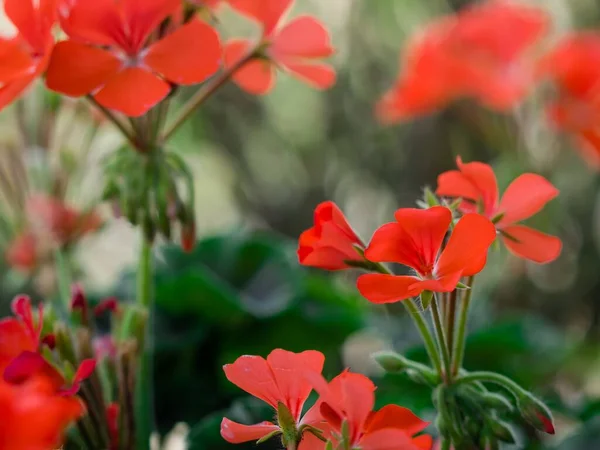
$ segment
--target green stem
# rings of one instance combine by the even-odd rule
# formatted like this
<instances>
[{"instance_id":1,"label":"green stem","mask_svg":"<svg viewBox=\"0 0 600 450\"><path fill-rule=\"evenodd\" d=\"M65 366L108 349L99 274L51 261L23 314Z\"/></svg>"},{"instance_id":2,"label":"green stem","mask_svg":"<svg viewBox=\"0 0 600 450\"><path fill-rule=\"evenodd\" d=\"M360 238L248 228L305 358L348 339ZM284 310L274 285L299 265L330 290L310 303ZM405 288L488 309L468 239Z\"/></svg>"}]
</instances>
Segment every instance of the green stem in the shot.
<instances>
[{"instance_id":1,"label":"green stem","mask_svg":"<svg viewBox=\"0 0 600 450\"><path fill-rule=\"evenodd\" d=\"M459 377L455 380L455 384L480 382L487 383L492 383L503 387L518 397L523 396L529 396L530 394L518 384L509 378L503 375L497 373L484 371L477 372L471 372Z\"/></svg>"},{"instance_id":2,"label":"green stem","mask_svg":"<svg viewBox=\"0 0 600 450\"><path fill-rule=\"evenodd\" d=\"M137 375L135 385L134 401L136 438L135 440L138 450L147 450L154 425L153 383L152 342L151 336L153 319L152 312L152 245L142 235L142 241L141 245L137 278L137 304L147 309L149 319L146 325L144 342L137 368Z\"/></svg>"},{"instance_id":3,"label":"green stem","mask_svg":"<svg viewBox=\"0 0 600 450\"><path fill-rule=\"evenodd\" d=\"M96 101L94 97L90 95L86 96L90 102L103 113L104 116L117 127L122 134L135 149L139 147L138 143L133 132L129 130L125 124L111 111Z\"/></svg>"},{"instance_id":4,"label":"green stem","mask_svg":"<svg viewBox=\"0 0 600 450\"><path fill-rule=\"evenodd\" d=\"M450 293L446 306L447 308L445 319L445 327L447 338L448 351L451 359L453 356L454 338L454 334L456 318L456 313L457 291L456 289Z\"/></svg>"},{"instance_id":5,"label":"green stem","mask_svg":"<svg viewBox=\"0 0 600 450\"><path fill-rule=\"evenodd\" d=\"M436 297L431 303L431 312L432 316L439 349L442 356L443 364L443 371L442 378L448 382L451 378L451 365L447 342L443 327Z\"/></svg>"},{"instance_id":6,"label":"green stem","mask_svg":"<svg viewBox=\"0 0 600 450\"><path fill-rule=\"evenodd\" d=\"M72 282L66 258L61 248L57 247L55 251L55 260L57 281L59 296L60 300L58 304L60 307L59 311L67 311L70 309L71 297L71 286Z\"/></svg>"},{"instance_id":7,"label":"green stem","mask_svg":"<svg viewBox=\"0 0 600 450\"><path fill-rule=\"evenodd\" d=\"M441 441L441 450L450 450L451 448L451 441L448 439L444 439L444 437Z\"/></svg>"},{"instance_id":8,"label":"green stem","mask_svg":"<svg viewBox=\"0 0 600 450\"><path fill-rule=\"evenodd\" d=\"M170 139L175 132L180 128L195 111L202 104L223 85L230 80L237 71L257 55L258 48L252 50L238 61L238 62L215 77L196 92L181 109L178 115L174 120L173 123L168 126L159 142L165 142Z\"/></svg>"},{"instance_id":9,"label":"green stem","mask_svg":"<svg viewBox=\"0 0 600 450\"><path fill-rule=\"evenodd\" d=\"M466 331L468 316L474 281L474 276L470 276L467 281L467 285L470 287L465 292L462 299L459 316L458 327L458 332L456 338L452 364L452 376L455 378L461 368L463 363L466 341Z\"/></svg>"},{"instance_id":10,"label":"green stem","mask_svg":"<svg viewBox=\"0 0 600 450\"><path fill-rule=\"evenodd\" d=\"M427 324L420 313L413 299L408 299L401 302L406 309L412 320L418 329L420 333L430 360L439 376L443 377L442 367L440 357L436 349L435 341ZM378 263L374 263L373 268L380 273L390 275L394 275L385 265Z\"/></svg>"}]
</instances>

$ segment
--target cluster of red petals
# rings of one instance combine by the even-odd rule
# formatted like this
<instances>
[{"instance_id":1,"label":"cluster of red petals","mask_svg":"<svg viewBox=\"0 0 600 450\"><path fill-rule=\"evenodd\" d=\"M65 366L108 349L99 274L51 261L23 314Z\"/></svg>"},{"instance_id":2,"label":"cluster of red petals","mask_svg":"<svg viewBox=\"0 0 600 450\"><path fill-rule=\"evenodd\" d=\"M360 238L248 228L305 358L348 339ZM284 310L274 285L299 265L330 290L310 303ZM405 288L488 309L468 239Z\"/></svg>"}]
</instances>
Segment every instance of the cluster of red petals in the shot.
<instances>
[{"instance_id":1,"label":"cluster of red petals","mask_svg":"<svg viewBox=\"0 0 600 450\"><path fill-rule=\"evenodd\" d=\"M153 39L163 21L177 12L181 5L181 0L121 0L60 0L59 15L60 24L69 39L56 44L52 53L47 75L47 86L51 89L69 96L78 97L90 94L102 105L130 116L140 116L165 98L171 90L171 83L182 85L196 84L203 81L216 72L220 64L221 50L218 35L209 25L194 18L157 40Z\"/></svg>"},{"instance_id":2,"label":"cluster of red petals","mask_svg":"<svg viewBox=\"0 0 600 450\"><path fill-rule=\"evenodd\" d=\"M57 12L57 0L4 0L4 7L5 13L17 30L17 34L10 38L0 38L0 109L5 107L21 95L26 88L41 74L45 71L53 44L52 28L56 20Z\"/></svg>"},{"instance_id":3,"label":"cluster of red petals","mask_svg":"<svg viewBox=\"0 0 600 450\"><path fill-rule=\"evenodd\" d=\"M317 206L314 215L314 226L302 233L299 239L298 257L301 264L328 270L341 270L349 267L348 262L362 260L356 247L363 249L365 246L353 230L340 210L332 201L326 201Z\"/></svg>"},{"instance_id":4,"label":"cluster of red petals","mask_svg":"<svg viewBox=\"0 0 600 450\"><path fill-rule=\"evenodd\" d=\"M452 220L452 213L447 207L437 206L425 210L408 208L398 210L395 214L396 222L385 224L376 231L365 253L366 259L376 262L393 262L402 264L414 270L417 275L402 275L366 274L359 277L357 286L362 295L370 301L376 303L385 303L397 301L420 295L423 291L442 292L450 292L454 290L461 277L473 275L481 271L485 265L488 248L495 241L496 232L494 226L488 219L478 214L465 214L458 222L451 233L444 250L440 251Z\"/></svg>"},{"instance_id":5,"label":"cluster of red petals","mask_svg":"<svg viewBox=\"0 0 600 450\"><path fill-rule=\"evenodd\" d=\"M559 128L571 134L578 145L583 157L595 168L600 168L600 32L581 32L568 35L545 57L541 64L541 71L550 77L556 86L557 98L548 106L548 113L553 123Z\"/></svg>"},{"instance_id":6,"label":"cluster of red petals","mask_svg":"<svg viewBox=\"0 0 600 450\"><path fill-rule=\"evenodd\" d=\"M536 60L531 57L531 50L547 31L549 18L542 10L507 0L490 0L465 8L455 15L443 18L431 24L410 43L402 59L402 72L394 87L383 98L377 106L378 116L385 122L395 122L414 116L430 113L461 97L471 97L488 107L502 111L512 108L521 101L531 88L537 77Z\"/></svg>"},{"instance_id":7,"label":"cluster of red petals","mask_svg":"<svg viewBox=\"0 0 600 450\"><path fill-rule=\"evenodd\" d=\"M51 249L48 244L63 246L71 244L85 235L96 231L102 226L102 218L94 211L81 212L59 199L44 195L37 195L29 198L26 204L27 226L26 230L17 236L9 246L6 252L6 259L10 266L23 271L33 271L40 263L44 256L44 252Z\"/></svg>"},{"instance_id":8,"label":"cluster of red petals","mask_svg":"<svg viewBox=\"0 0 600 450\"><path fill-rule=\"evenodd\" d=\"M303 376L306 371L321 373L324 362L324 355L317 351L308 351L297 353L276 349L271 352L266 359L258 356L242 356L233 363L223 367L228 380L250 394L264 401L276 410L280 403L284 405L294 418L298 427L302 425L314 425L319 419L310 411L301 417L303 407L312 390L312 384ZM280 429L279 425L267 421L253 425L243 425L224 418L221 425L221 436L230 443L241 443L260 439Z\"/></svg>"},{"instance_id":9,"label":"cluster of red petals","mask_svg":"<svg viewBox=\"0 0 600 450\"><path fill-rule=\"evenodd\" d=\"M315 407L319 407L319 412L326 424L325 428L326 436L334 445L338 444L342 429L342 424L346 422L349 435L349 448L359 448L363 450L386 450L392 448L400 448L404 450L429 450L432 445L432 437L427 435L414 436L422 431L430 424L423 421L408 409L395 405L387 405L377 411L373 411L375 398L374 394L375 386L372 381L363 375L346 371L336 377L328 384L320 374L308 372L305 376L311 380L320 397ZM324 449L326 445L322 442L318 444L315 438L310 440L316 445L310 446L311 450Z\"/></svg>"},{"instance_id":10,"label":"cluster of red petals","mask_svg":"<svg viewBox=\"0 0 600 450\"><path fill-rule=\"evenodd\" d=\"M517 223L538 213L547 203L558 195L559 191L547 180L540 175L529 173L522 174L511 183L499 201L497 180L492 168L487 164L479 162L463 163L459 157L457 160L458 170L447 171L438 177L438 186L436 191L438 195L465 200L460 207L463 212L479 212L491 220L496 219L496 227L504 243L511 252L520 257L539 263L549 263L559 256L562 246L560 239Z\"/></svg>"},{"instance_id":11,"label":"cluster of red petals","mask_svg":"<svg viewBox=\"0 0 600 450\"><path fill-rule=\"evenodd\" d=\"M262 39L258 42L241 39L235 39L228 42L224 50L225 67L233 68L251 52L260 47L264 55L254 59L235 72L232 80L249 93L260 95L270 91L275 81L276 67L283 70L316 88L327 89L336 82L336 74L333 67L321 61L334 53L328 32L321 22L310 16L302 16L294 19L287 24L283 24L283 17L293 4L293 0L228 0L229 4L239 12L262 26Z\"/></svg>"}]
</instances>

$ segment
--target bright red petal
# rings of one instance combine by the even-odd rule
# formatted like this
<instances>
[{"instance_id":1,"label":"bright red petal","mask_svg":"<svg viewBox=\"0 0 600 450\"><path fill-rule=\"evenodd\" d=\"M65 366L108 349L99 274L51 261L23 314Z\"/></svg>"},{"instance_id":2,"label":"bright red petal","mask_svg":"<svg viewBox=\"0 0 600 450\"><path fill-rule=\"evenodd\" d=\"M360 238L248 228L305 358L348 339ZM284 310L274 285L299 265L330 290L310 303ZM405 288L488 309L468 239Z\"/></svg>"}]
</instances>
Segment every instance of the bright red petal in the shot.
<instances>
[{"instance_id":1,"label":"bright red petal","mask_svg":"<svg viewBox=\"0 0 600 450\"><path fill-rule=\"evenodd\" d=\"M410 276L400 276L380 274L364 274L359 277L357 281L357 288L364 297L371 302L379 304L396 302L419 295L423 290L414 286L420 281L418 278Z\"/></svg>"},{"instance_id":2,"label":"bright red petal","mask_svg":"<svg viewBox=\"0 0 600 450\"><path fill-rule=\"evenodd\" d=\"M81 42L109 46L119 46L125 49L127 46L127 39L123 31L122 12L119 8L118 4L113 0L96 0L92 1L80 0L59 0L59 19L62 29L70 38L75 39Z\"/></svg>"},{"instance_id":3,"label":"bright red petal","mask_svg":"<svg viewBox=\"0 0 600 450\"><path fill-rule=\"evenodd\" d=\"M445 274L435 279L431 279L421 280L415 283L411 288L412 289L421 291L442 292L450 292L454 290L462 275L462 272L458 271L460 272L456 272Z\"/></svg>"},{"instance_id":4,"label":"bright red petal","mask_svg":"<svg viewBox=\"0 0 600 450\"><path fill-rule=\"evenodd\" d=\"M412 438L409 435L402 431L394 429L383 429L367 434L360 440L360 450L395 450L399 449L406 450L415 450L420 449L412 442Z\"/></svg>"},{"instance_id":5,"label":"bright red petal","mask_svg":"<svg viewBox=\"0 0 600 450\"><path fill-rule=\"evenodd\" d=\"M194 19L150 47L143 61L152 69L174 83L186 85L200 83L215 73L219 68L221 57L221 49L218 35L214 29L204 22Z\"/></svg>"},{"instance_id":6,"label":"bright red petal","mask_svg":"<svg viewBox=\"0 0 600 450\"><path fill-rule=\"evenodd\" d=\"M289 60L283 63L284 67L294 76L315 88L325 90L323 89L328 89L335 84L337 77L335 70L329 64L306 63L298 61L289 61Z\"/></svg>"},{"instance_id":7,"label":"bright red petal","mask_svg":"<svg viewBox=\"0 0 600 450\"><path fill-rule=\"evenodd\" d=\"M23 324L15 318L5 318L0 321L0 379L5 369L19 354L26 352L32 352L36 350L36 343L32 338L31 334L27 332Z\"/></svg>"},{"instance_id":8,"label":"bright red petal","mask_svg":"<svg viewBox=\"0 0 600 450\"><path fill-rule=\"evenodd\" d=\"M328 31L321 22L310 16L301 16L290 22L278 32L269 50L270 55L276 60L283 58L293 57L298 58L325 58L330 56L335 52L331 45Z\"/></svg>"},{"instance_id":9,"label":"bright red petal","mask_svg":"<svg viewBox=\"0 0 600 450\"><path fill-rule=\"evenodd\" d=\"M181 5L181 0L126 0L121 2L122 14L124 24L123 27L127 34L130 48L135 54L141 49L151 33L169 16L175 13Z\"/></svg>"},{"instance_id":10,"label":"bright red petal","mask_svg":"<svg viewBox=\"0 0 600 450\"><path fill-rule=\"evenodd\" d=\"M305 432L301 441L298 447L298 450L325 450L326 443L321 440L311 433L309 432Z\"/></svg>"},{"instance_id":11,"label":"bright red petal","mask_svg":"<svg viewBox=\"0 0 600 450\"><path fill-rule=\"evenodd\" d=\"M27 76L13 80L0 88L0 111L4 108L9 105L23 94L24 92L37 77L37 74L31 76Z\"/></svg>"},{"instance_id":12,"label":"bright red petal","mask_svg":"<svg viewBox=\"0 0 600 450\"><path fill-rule=\"evenodd\" d=\"M364 375L347 372L339 377L343 404L346 417L350 425L350 433L352 442L356 442L359 435L363 433L366 422L374 406L375 397L374 395L375 387L372 381ZM335 385L336 379L331 382Z\"/></svg>"},{"instance_id":13,"label":"bright red petal","mask_svg":"<svg viewBox=\"0 0 600 450\"><path fill-rule=\"evenodd\" d=\"M476 201L481 197L478 187L473 184L469 178L460 171L456 170L450 170L439 175L437 179L437 185L436 194L440 196L455 198L461 198Z\"/></svg>"},{"instance_id":14,"label":"bright red petal","mask_svg":"<svg viewBox=\"0 0 600 450\"><path fill-rule=\"evenodd\" d=\"M465 273L465 270L473 266L473 261L480 261L486 255L489 248L496 236L496 231L494 225L488 219L481 215L472 213L464 215L459 221L455 227L449 239L446 247L442 253L436 265L435 274L437 279L457 272L461 272L465 275L473 275Z\"/></svg>"},{"instance_id":15,"label":"bright red petal","mask_svg":"<svg viewBox=\"0 0 600 450\"><path fill-rule=\"evenodd\" d=\"M426 210L411 208L404 208L396 211L395 216L398 223L385 224L375 232L369 245L365 252L365 256L372 261L381 262L387 261L400 263L415 269L421 274L426 274L430 273L451 220L451 211L444 207L434 207Z\"/></svg>"},{"instance_id":16,"label":"bright red petal","mask_svg":"<svg viewBox=\"0 0 600 450\"><path fill-rule=\"evenodd\" d=\"M275 349L267 356L267 362L271 367L277 385L282 396L281 400L286 406L296 420L300 418L303 406L312 389L311 383L303 377L305 371L313 371L319 373L322 371L325 358L323 354L317 351L311 350L305 351L301 353L295 353L279 349Z\"/></svg>"},{"instance_id":17,"label":"bright red petal","mask_svg":"<svg viewBox=\"0 0 600 450\"><path fill-rule=\"evenodd\" d=\"M21 41L18 37L11 39L0 39L0 83L4 84L31 74L35 69L35 62L32 58L29 52L24 49Z\"/></svg>"},{"instance_id":18,"label":"bright red petal","mask_svg":"<svg viewBox=\"0 0 600 450\"><path fill-rule=\"evenodd\" d=\"M68 40L57 43L53 49L46 77L46 83L49 89L74 97L86 95L103 85L120 70L122 63L115 55L108 51L77 42Z\"/></svg>"},{"instance_id":19,"label":"bright red petal","mask_svg":"<svg viewBox=\"0 0 600 450\"><path fill-rule=\"evenodd\" d=\"M418 433L424 430L430 424L422 420L407 408L391 404L385 406L373 414L369 419L366 429L367 433L386 428L394 428L403 430L410 436Z\"/></svg>"},{"instance_id":20,"label":"bright red petal","mask_svg":"<svg viewBox=\"0 0 600 450\"><path fill-rule=\"evenodd\" d=\"M4 10L7 16L33 49L37 52L42 52L47 48L48 42L51 38L50 31L57 17L57 0L43 0L38 3L32 0L4 0Z\"/></svg>"},{"instance_id":21,"label":"bright red petal","mask_svg":"<svg viewBox=\"0 0 600 450\"><path fill-rule=\"evenodd\" d=\"M294 0L263 0L259 1L253 0L229 0L229 4L240 13L260 23L263 27L263 32L265 36L269 36L276 28L284 14L288 11Z\"/></svg>"},{"instance_id":22,"label":"bright red petal","mask_svg":"<svg viewBox=\"0 0 600 450\"><path fill-rule=\"evenodd\" d=\"M560 239L525 226L518 225L506 227L501 230L513 238L504 237L503 241L509 250L517 256L538 263L543 264L551 262L558 258L562 249L562 243Z\"/></svg>"},{"instance_id":23,"label":"bright red petal","mask_svg":"<svg viewBox=\"0 0 600 450\"><path fill-rule=\"evenodd\" d=\"M135 67L131 67L122 71L108 81L107 83L94 97L99 103L106 107L120 112L128 116L135 117L142 115L157 104L169 94L170 86L153 74L140 68Z\"/></svg>"},{"instance_id":24,"label":"bright red petal","mask_svg":"<svg viewBox=\"0 0 600 450\"><path fill-rule=\"evenodd\" d=\"M82 361L77 370L74 376L73 381L74 383L83 381L87 379L91 376L95 369L96 365L96 361L93 359L87 359Z\"/></svg>"},{"instance_id":25,"label":"bright red petal","mask_svg":"<svg viewBox=\"0 0 600 450\"><path fill-rule=\"evenodd\" d=\"M419 436L412 439L412 444L417 448L421 450L431 450L433 445L433 439L431 436L427 435L424 434Z\"/></svg>"},{"instance_id":26,"label":"bright red petal","mask_svg":"<svg viewBox=\"0 0 600 450\"><path fill-rule=\"evenodd\" d=\"M499 211L505 215L497 225L501 227L515 223L528 218L540 211L547 203L558 195L559 191L547 180L543 177L535 174L528 173L521 175L510 184L506 190L499 205Z\"/></svg>"},{"instance_id":27,"label":"bright red petal","mask_svg":"<svg viewBox=\"0 0 600 450\"><path fill-rule=\"evenodd\" d=\"M223 369L228 380L243 390L256 397L264 401L276 409L279 402L284 400L275 380L271 368L265 359L258 356L245 355L240 357L232 364L225 365Z\"/></svg>"},{"instance_id":28,"label":"bright red petal","mask_svg":"<svg viewBox=\"0 0 600 450\"><path fill-rule=\"evenodd\" d=\"M247 63L236 71L232 78L234 82L247 92L254 95L263 95L267 93L272 89L275 79L275 70L271 62L264 60L255 59ZM223 56L225 65L228 69L234 66L252 49L252 43L244 40L231 40L225 46Z\"/></svg>"},{"instance_id":29,"label":"bright red petal","mask_svg":"<svg viewBox=\"0 0 600 450\"><path fill-rule=\"evenodd\" d=\"M487 164L479 162L463 163L459 156L457 162L459 169L470 182L478 189L479 193L477 199L483 202L484 212L487 216L492 214L498 202L498 191L497 180L492 168Z\"/></svg>"},{"instance_id":30,"label":"bright red petal","mask_svg":"<svg viewBox=\"0 0 600 450\"><path fill-rule=\"evenodd\" d=\"M254 425L245 425L234 422L224 417L221 424L221 436L228 442L234 444L242 443L252 441L256 441L274 431L278 430L279 427L270 422L265 421Z\"/></svg>"}]
</instances>

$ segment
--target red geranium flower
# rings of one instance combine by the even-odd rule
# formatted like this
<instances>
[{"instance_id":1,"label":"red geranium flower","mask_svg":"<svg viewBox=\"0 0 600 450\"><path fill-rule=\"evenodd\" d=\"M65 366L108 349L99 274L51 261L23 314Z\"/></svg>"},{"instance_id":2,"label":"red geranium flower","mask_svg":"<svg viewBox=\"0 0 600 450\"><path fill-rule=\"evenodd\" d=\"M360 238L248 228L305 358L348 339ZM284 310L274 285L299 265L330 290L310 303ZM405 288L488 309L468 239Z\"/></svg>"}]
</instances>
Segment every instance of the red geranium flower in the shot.
<instances>
[{"instance_id":1,"label":"red geranium flower","mask_svg":"<svg viewBox=\"0 0 600 450\"><path fill-rule=\"evenodd\" d=\"M532 216L541 210L545 204L556 197L559 192L552 184L540 175L530 173L522 174L509 185L500 201L499 197L496 177L491 167L481 162L463 163L459 156L457 163L459 170L451 170L438 176L438 187L436 191L438 195L469 200L462 203L461 208L462 212L480 212L488 218L496 223L496 227L504 243L511 252L523 258L539 263L550 263L559 256L562 246L560 239L516 223Z\"/></svg>"},{"instance_id":2,"label":"red geranium flower","mask_svg":"<svg viewBox=\"0 0 600 450\"><path fill-rule=\"evenodd\" d=\"M399 121L411 116L429 113L460 97L472 97L486 106L496 110L505 111L515 106L527 94L536 78L535 62L529 54L532 48L546 32L548 25L548 17L542 10L505 0L491 0L464 9L455 16L445 17L428 26L426 30L410 42L402 61L402 74L394 87L384 97L378 105L378 114L384 122Z\"/></svg>"},{"instance_id":3,"label":"red geranium flower","mask_svg":"<svg viewBox=\"0 0 600 450\"><path fill-rule=\"evenodd\" d=\"M372 381L363 375L345 371L334 379L328 384L322 376L316 373L309 373L305 375L313 383L315 390L321 395L318 404L320 413L331 429L329 438L336 447L345 438L346 448L359 448L363 450L387 450L391 447L406 450L429 450L432 445L432 437L427 435L412 437L423 431L429 424L421 420L408 409L395 405L388 405L375 412L373 411L375 386ZM348 436L342 436L343 423L347 424ZM321 443L310 450L325 448L325 444Z\"/></svg>"},{"instance_id":4,"label":"red geranium flower","mask_svg":"<svg viewBox=\"0 0 600 450\"><path fill-rule=\"evenodd\" d=\"M321 373L324 362L324 355L317 351L305 351L298 354L280 349L276 349L269 354L266 360L259 356L242 356L233 363L224 366L225 374L229 381L254 396L266 402L276 410L282 406L286 408L294 419L297 431L301 430L302 426L311 425L314 414L309 411L301 418L302 411L304 404L312 390L310 382L305 379L303 375L306 370ZM257 440L281 429L284 424L275 424L267 421L253 425L243 425L224 418L221 425L221 436L230 443L240 443Z\"/></svg>"},{"instance_id":5,"label":"red geranium flower","mask_svg":"<svg viewBox=\"0 0 600 450\"><path fill-rule=\"evenodd\" d=\"M298 17L285 25L280 24L284 15L291 7L293 0L229 0L230 5L243 14L258 22L264 28L260 43L239 39L232 40L225 45L224 58L226 67L232 67L260 44L265 57L252 60L234 73L233 80L242 88L250 93L259 95L267 93L274 86L276 67L286 71L315 87L321 89L327 89L335 83L336 77L334 68L319 61L334 54L328 32L322 24L314 18L309 16Z\"/></svg>"},{"instance_id":6,"label":"red geranium flower","mask_svg":"<svg viewBox=\"0 0 600 450\"><path fill-rule=\"evenodd\" d=\"M61 26L70 39L57 43L52 54L47 76L47 87L58 92L75 97L91 94L101 105L121 112L129 116L140 116L165 98L171 90L169 83L187 85L201 82L218 70L221 54L218 35L209 25L197 19L193 19L166 36L153 43L148 43L151 36L165 19L176 12L181 5L181 0L147 0L143 2L136 0L61 0L60 11Z\"/></svg>"},{"instance_id":7,"label":"red geranium flower","mask_svg":"<svg viewBox=\"0 0 600 450\"><path fill-rule=\"evenodd\" d=\"M402 264L415 270L416 275L405 275L365 274L358 278L357 286L362 295L370 301L376 303L386 303L402 300L420 295L423 291L448 292L454 290L461 277L475 274L482 270L486 261L486 254L496 235L494 225L486 218L477 214L466 214L459 220L451 234L445 249L440 252L443 241L452 220L452 213L448 208L437 206L425 210L408 208L399 210L394 214L397 222L385 224L376 231L365 253L367 260L378 262L394 262Z\"/></svg>"},{"instance_id":8,"label":"red geranium flower","mask_svg":"<svg viewBox=\"0 0 600 450\"><path fill-rule=\"evenodd\" d=\"M600 33L594 32L581 32L566 36L541 63L541 70L551 77L557 88L557 97L548 108L548 113L553 123L559 128L571 134L583 156L593 167L600 170L600 93L598 89L598 83L600 79Z\"/></svg>"},{"instance_id":9,"label":"red geranium flower","mask_svg":"<svg viewBox=\"0 0 600 450\"><path fill-rule=\"evenodd\" d=\"M53 380L39 374L20 384L10 384L0 380L0 434L0 450L45 450L58 448L62 445L64 432L68 426L84 414L85 409L81 401L76 397L67 397L57 394Z\"/></svg>"},{"instance_id":10,"label":"red geranium flower","mask_svg":"<svg viewBox=\"0 0 600 450\"><path fill-rule=\"evenodd\" d=\"M302 233L299 239L298 257L300 264L330 270L339 270L349 268L348 262L362 260L355 246L364 249L364 244L352 229L340 209L331 200L318 205L314 214L314 226Z\"/></svg>"},{"instance_id":11,"label":"red geranium flower","mask_svg":"<svg viewBox=\"0 0 600 450\"><path fill-rule=\"evenodd\" d=\"M57 0L4 0L4 12L19 32L13 38L0 38L0 109L6 106L22 94L32 81L45 71L53 43L52 28L56 20L56 6Z\"/></svg>"}]
</instances>

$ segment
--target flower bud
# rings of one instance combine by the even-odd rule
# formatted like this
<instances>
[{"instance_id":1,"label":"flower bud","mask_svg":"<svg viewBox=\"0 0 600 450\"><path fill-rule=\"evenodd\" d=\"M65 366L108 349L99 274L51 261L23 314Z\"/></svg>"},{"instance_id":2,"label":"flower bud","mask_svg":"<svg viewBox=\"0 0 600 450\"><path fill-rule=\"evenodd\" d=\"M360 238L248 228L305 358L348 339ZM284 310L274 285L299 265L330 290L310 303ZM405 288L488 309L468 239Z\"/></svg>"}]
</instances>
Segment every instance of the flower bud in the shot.
<instances>
[{"instance_id":1,"label":"flower bud","mask_svg":"<svg viewBox=\"0 0 600 450\"><path fill-rule=\"evenodd\" d=\"M546 405L529 393L523 393L518 398L518 407L521 414L525 421L538 430L550 434L554 434L555 432L552 415L549 409Z\"/></svg>"},{"instance_id":2,"label":"flower bud","mask_svg":"<svg viewBox=\"0 0 600 450\"><path fill-rule=\"evenodd\" d=\"M398 373L405 371L410 378L417 383L422 384L437 385L439 381L437 374L430 368L420 363L408 359L403 356L391 351L383 351L373 354L374 359L386 372L393 373Z\"/></svg>"},{"instance_id":3,"label":"flower bud","mask_svg":"<svg viewBox=\"0 0 600 450\"><path fill-rule=\"evenodd\" d=\"M495 438L507 443L514 444L516 441L513 430L509 424L496 418L490 418L487 422L488 429Z\"/></svg>"}]
</instances>

